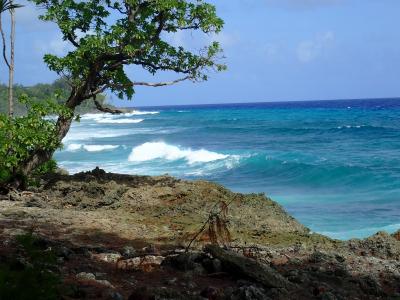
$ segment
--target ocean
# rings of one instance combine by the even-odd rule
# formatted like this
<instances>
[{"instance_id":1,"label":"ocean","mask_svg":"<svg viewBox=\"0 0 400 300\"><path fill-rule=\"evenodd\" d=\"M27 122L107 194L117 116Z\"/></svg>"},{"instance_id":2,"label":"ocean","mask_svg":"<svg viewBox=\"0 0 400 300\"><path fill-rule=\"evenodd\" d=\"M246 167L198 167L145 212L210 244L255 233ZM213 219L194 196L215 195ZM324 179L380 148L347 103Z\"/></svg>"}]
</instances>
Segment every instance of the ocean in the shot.
<instances>
[{"instance_id":1,"label":"ocean","mask_svg":"<svg viewBox=\"0 0 400 300\"><path fill-rule=\"evenodd\" d=\"M400 99L377 99L371 100L314 101L186 106L152 107L140 108L130 113L120 115L92 114L83 115L80 122L75 122L64 141L64 148L56 153L55 157L60 166L73 173L92 169L98 166L110 172L151 175L168 174L186 179L203 179L218 182L235 191L247 193L263 193L279 203L291 214L313 231L339 239L362 238L381 230L391 232L400 229Z\"/></svg>"}]
</instances>

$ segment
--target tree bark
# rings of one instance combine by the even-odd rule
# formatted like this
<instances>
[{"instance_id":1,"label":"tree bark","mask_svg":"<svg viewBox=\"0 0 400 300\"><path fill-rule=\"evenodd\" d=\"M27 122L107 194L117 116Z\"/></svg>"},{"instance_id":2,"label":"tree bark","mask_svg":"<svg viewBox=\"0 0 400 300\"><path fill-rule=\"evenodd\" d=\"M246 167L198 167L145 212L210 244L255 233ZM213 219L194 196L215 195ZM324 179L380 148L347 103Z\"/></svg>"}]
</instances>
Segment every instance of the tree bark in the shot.
<instances>
[{"instance_id":1,"label":"tree bark","mask_svg":"<svg viewBox=\"0 0 400 300\"><path fill-rule=\"evenodd\" d=\"M14 77L14 62L15 40L15 11L16 10L12 9L10 10L11 22L10 44L10 54L9 75L8 93L9 111L9 116L12 117L14 113L13 93Z\"/></svg>"}]
</instances>

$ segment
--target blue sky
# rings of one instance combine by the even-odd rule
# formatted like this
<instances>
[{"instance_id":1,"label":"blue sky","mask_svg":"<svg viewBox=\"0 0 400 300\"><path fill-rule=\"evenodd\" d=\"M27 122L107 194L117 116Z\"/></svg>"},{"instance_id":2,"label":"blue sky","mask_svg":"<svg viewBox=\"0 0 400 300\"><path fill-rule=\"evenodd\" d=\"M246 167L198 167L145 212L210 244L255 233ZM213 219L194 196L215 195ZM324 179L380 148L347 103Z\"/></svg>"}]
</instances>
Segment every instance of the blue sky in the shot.
<instances>
[{"instance_id":1,"label":"blue sky","mask_svg":"<svg viewBox=\"0 0 400 300\"><path fill-rule=\"evenodd\" d=\"M218 36L200 37L187 34L179 34L169 38L172 43L193 47L199 46L199 41L219 40L224 48L228 71L218 74L210 74L210 80L205 83L185 83L170 87L158 88L137 88L134 102L114 102L123 105L160 105L272 101L341 99L393 97L400 96L400 33L399 26L400 0L219 0L210 2L217 6L219 13L226 23L224 31ZM63 42L55 25L37 20L38 11L29 5L17 11L16 82L27 85L43 82L50 82L56 78L56 74L47 70L42 58L44 53L62 54L69 50L69 45ZM138 70L129 70L134 80L158 80ZM0 64L0 81L6 83L5 65ZM3 22L7 23L9 18L5 17ZM168 76L162 75L161 80Z\"/></svg>"}]
</instances>

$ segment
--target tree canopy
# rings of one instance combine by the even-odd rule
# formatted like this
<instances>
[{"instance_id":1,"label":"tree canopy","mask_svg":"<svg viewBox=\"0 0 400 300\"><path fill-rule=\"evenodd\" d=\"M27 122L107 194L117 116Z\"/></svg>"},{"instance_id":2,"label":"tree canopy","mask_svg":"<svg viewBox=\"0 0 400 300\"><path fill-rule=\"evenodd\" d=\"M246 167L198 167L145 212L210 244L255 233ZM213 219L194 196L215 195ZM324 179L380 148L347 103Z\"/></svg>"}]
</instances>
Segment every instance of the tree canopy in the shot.
<instances>
[{"instance_id":1,"label":"tree canopy","mask_svg":"<svg viewBox=\"0 0 400 300\"><path fill-rule=\"evenodd\" d=\"M220 71L225 69L225 65L218 62L221 52L219 44L214 42L195 53L180 47L173 46L165 40L165 34L171 34L184 30L198 30L208 34L220 32L223 26L223 21L217 16L215 7L201 0L196 1L176 0L127 0L123 1L101 0L78 1L70 0L31 0L46 9L41 19L57 23L63 35L63 39L70 42L76 48L63 57L48 54L44 58L50 69L67 77L75 88L84 90L78 102L91 97L107 89L115 93L120 97L131 99L134 93L134 87L138 85L153 86L161 86L175 83L185 80L199 81L207 79L207 72L211 69ZM168 82L156 83L138 82L129 78L123 66L136 65L142 67L154 75L159 71L171 71L182 74L180 78ZM69 103L70 108L77 103Z\"/></svg>"}]
</instances>

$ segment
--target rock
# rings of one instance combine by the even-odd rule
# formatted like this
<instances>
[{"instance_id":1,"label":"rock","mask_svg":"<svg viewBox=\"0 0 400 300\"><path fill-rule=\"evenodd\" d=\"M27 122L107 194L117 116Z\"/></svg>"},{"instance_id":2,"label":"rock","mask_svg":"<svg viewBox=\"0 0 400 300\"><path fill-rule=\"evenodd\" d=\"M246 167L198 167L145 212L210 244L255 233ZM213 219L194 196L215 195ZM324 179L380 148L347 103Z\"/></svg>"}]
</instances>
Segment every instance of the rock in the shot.
<instances>
[{"instance_id":1,"label":"rock","mask_svg":"<svg viewBox=\"0 0 400 300\"><path fill-rule=\"evenodd\" d=\"M82 272L78 274L75 276L79 279L84 280L96 280L95 274L91 273Z\"/></svg>"},{"instance_id":2,"label":"rock","mask_svg":"<svg viewBox=\"0 0 400 300\"><path fill-rule=\"evenodd\" d=\"M196 269L194 268L198 268L198 264L202 262L206 257L205 253L199 252L190 252L186 253L181 254L168 256L165 260L163 264L167 266L169 266L182 271L190 271Z\"/></svg>"},{"instance_id":3,"label":"rock","mask_svg":"<svg viewBox=\"0 0 400 300\"><path fill-rule=\"evenodd\" d=\"M374 235L366 239L362 240L351 240L347 242L348 248L357 254L363 254L366 256L372 256L383 259L393 259L397 260L400 259L400 245L399 241L395 237L395 235L392 236L385 232L379 232Z\"/></svg>"},{"instance_id":4,"label":"rock","mask_svg":"<svg viewBox=\"0 0 400 300\"><path fill-rule=\"evenodd\" d=\"M106 292L106 299L109 300L124 300L123 296L117 292L112 290L110 290Z\"/></svg>"},{"instance_id":5,"label":"rock","mask_svg":"<svg viewBox=\"0 0 400 300\"><path fill-rule=\"evenodd\" d=\"M175 277L173 278L168 280L165 282L169 285L173 285L177 283L177 278Z\"/></svg>"},{"instance_id":6,"label":"rock","mask_svg":"<svg viewBox=\"0 0 400 300\"><path fill-rule=\"evenodd\" d=\"M211 300L217 299L219 294L217 290L215 288L211 287L207 287L200 292L200 296L202 296L204 298Z\"/></svg>"},{"instance_id":7,"label":"rock","mask_svg":"<svg viewBox=\"0 0 400 300\"><path fill-rule=\"evenodd\" d=\"M309 262L314 263L324 263L332 261L334 258L331 256L325 253L323 253L319 251L314 251L316 252L312 253L309 259Z\"/></svg>"},{"instance_id":8,"label":"rock","mask_svg":"<svg viewBox=\"0 0 400 300\"><path fill-rule=\"evenodd\" d=\"M90 256L94 259L110 263L116 263L122 258L121 254L117 253L100 253L98 254L93 254Z\"/></svg>"},{"instance_id":9,"label":"rock","mask_svg":"<svg viewBox=\"0 0 400 300\"><path fill-rule=\"evenodd\" d=\"M161 256L157 256L147 255L149 256L130 258L132 259L120 260L117 263L117 268L121 270L136 270L149 271L153 269L155 267L157 267L161 265L165 258Z\"/></svg>"},{"instance_id":10,"label":"rock","mask_svg":"<svg viewBox=\"0 0 400 300\"><path fill-rule=\"evenodd\" d=\"M284 257L277 257L271 260L271 264L274 266L279 266L287 264L289 262L288 258L287 258L283 256Z\"/></svg>"},{"instance_id":11,"label":"rock","mask_svg":"<svg viewBox=\"0 0 400 300\"><path fill-rule=\"evenodd\" d=\"M80 272L82 273L77 274L76 277L77 279L82 280L88 281L92 281L96 283L110 288L114 288L114 287L109 281L105 280L97 280L95 275L92 273Z\"/></svg>"},{"instance_id":12,"label":"rock","mask_svg":"<svg viewBox=\"0 0 400 300\"><path fill-rule=\"evenodd\" d=\"M367 275L359 279L359 283L360 287L366 294L371 295L378 296L382 296L385 294L382 289L377 279Z\"/></svg>"},{"instance_id":13,"label":"rock","mask_svg":"<svg viewBox=\"0 0 400 300\"><path fill-rule=\"evenodd\" d=\"M399 230L393 234L391 235L398 241L400 241L400 230Z\"/></svg>"},{"instance_id":14,"label":"rock","mask_svg":"<svg viewBox=\"0 0 400 300\"><path fill-rule=\"evenodd\" d=\"M59 246L61 247L56 247L55 252L58 257L61 257L67 260L74 254L74 252L68 248L63 246Z\"/></svg>"},{"instance_id":15,"label":"rock","mask_svg":"<svg viewBox=\"0 0 400 300\"><path fill-rule=\"evenodd\" d=\"M127 259L132 258L136 256L136 251L133 247L129 246L124 246L121 252L121 253L123 257L123 258Z\"/></svg>"},{"instance_id":16,"label":"rock","mask_svg":"<svg viewBox=\"0 0 400 300\"><path fill-rule=\"evenodd\" d=\"M207 245L205 249L214 257L219 259L221 261L223 270L229 272L238 276L242 276L246 278L250 278L263 285L266 287L271 288L277 287L282 288L292 288L295 286L277 272L277 271L266 265L260 263L255 260L242 256L234 252L221 249L219 246L211 245Z\"/></svg>"},{"instance_id":17,"label":"rock","mask_svg":"<svg viewBox=\"0 0 400 300\"><path fill-rule=\"evenodd\" d=\"M114 289L114 287L109 281L105 280L95 280L97 283L110 288Z\"/></svg>"},{"instance_id":18,"label":"rock","mask_svg":"<svg viewBox=\"0 0 400 300\"><path fill-rule=\"evenodd\" d=\"M231 296L231 300L273 300L267 296L265 290L262 288L257 287L253 285L249 285L251 286L244 286L233 292L233 295Z\"/></svg>"},{"instance_id":19,"label":"rock","mask_svg":"<svg viewBox=\"0 0 400 300\"><path fill-rule=\"evenodd\" d=\"M220 260L218 259L213 259L212 261L213 271L216 273L222 272L222 264Z\"/></svg>"}]
</instances>

